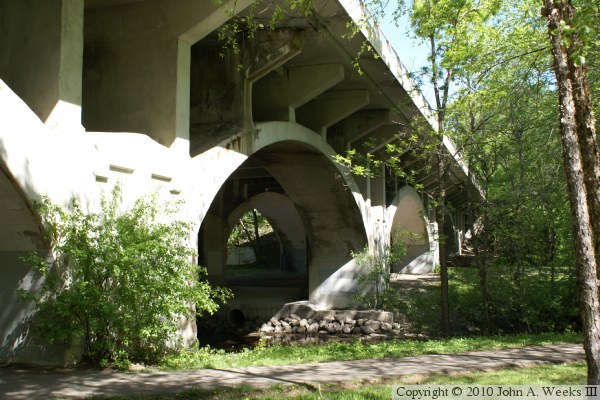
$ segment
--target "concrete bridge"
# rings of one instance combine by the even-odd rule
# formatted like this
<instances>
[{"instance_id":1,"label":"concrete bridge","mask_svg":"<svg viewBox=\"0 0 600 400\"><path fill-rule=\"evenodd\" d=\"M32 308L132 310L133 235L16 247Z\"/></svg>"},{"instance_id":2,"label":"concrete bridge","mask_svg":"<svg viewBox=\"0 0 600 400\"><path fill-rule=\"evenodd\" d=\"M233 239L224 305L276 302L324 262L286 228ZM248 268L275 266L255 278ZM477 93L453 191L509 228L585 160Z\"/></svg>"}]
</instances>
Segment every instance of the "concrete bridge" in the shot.
<instances>
[{"instance_id":1,"label":"concrete bridge","mask_svg":"<svg viewBox=\"0 0 600 400\"><path fill-rule=\"evenodd\" d=\"M43 230L31 202L44 194L65 207L76 196L90 212L98 209L101 196L120 181L124 191L124 206L141 195L158 189L165 197L185 200L184 216L196 224L189 237L212 281L226 285L225 247L233 225L246 210L261 210L278 232L281 253L289 259L280 276L301 283L270 288L271 297L264 299L262 285L235 286L236 297L231 305L249 313L276 310L284 301L305 299L325 307L350 306L357 268L350 254L368 247L372 253L388 247L394 230L413 232L419 239L410 243L407 259L394 269L405 272L430 272L437 260L437 231L443 229L452 239L451 252L459 252L464 225L466 168L449 140L443 142L455 160L448 178L448 198L453 207L450 225L438 228L427 197L384 169L378 178L355 178L333 161L332 156L351 148L381 156L384 146L409 135L409 122L420 115L436 130L434 119L393 49L379 30L368 26L352 39L345 38L347 22L364 18L363 6L356 0L315 1L313 16L287 14L273 30L259 30L253 39L238 35L239 51L224 48L216 30L230 19L247 15L251 0L240 0L218 7L210 0L0 0L0 290L0 362L61 363L70 357L69 350L51 346L27 331L32 306L16 300L15 289L36 287L38 277L18 260L32 250L44 253ZM418 180L427 189L435 186L435 173L407 154L400 160L406 166L415 164ZM380 57L357 57L363 41L368 39ZM193 320L181 332L186 341L196 336ZM273 10L267 7L257 17L268 21ZM362 73L354 65L358 60Z\"/></svg>"}]
</instances>

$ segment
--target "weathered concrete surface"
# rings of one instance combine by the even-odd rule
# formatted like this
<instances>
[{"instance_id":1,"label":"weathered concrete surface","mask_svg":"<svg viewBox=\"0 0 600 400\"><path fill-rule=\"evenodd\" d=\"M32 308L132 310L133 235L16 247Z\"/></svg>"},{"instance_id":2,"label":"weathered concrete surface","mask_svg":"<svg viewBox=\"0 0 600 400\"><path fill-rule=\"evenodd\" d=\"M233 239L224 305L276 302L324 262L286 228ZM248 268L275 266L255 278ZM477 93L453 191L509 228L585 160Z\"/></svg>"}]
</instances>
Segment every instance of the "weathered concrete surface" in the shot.
<instances>
[{"instance_id":1,"label":"weathered concrete surface","mask_svg":"<svg viewBox=\"0 0 600 400\"><path fill-rule=\"evenodd\" d=\"M33 400L53 397L70 398L83 398L94 395L112 396L126 394L149 394L172 393L195 388L210 389L246 385L257 387L265 387L282 384L286 385L293 384L311 387L318 383L388 378L419 374L447 374L474 371L482 371L506 367L522 367L550 363L559 363L585 360L582 345L568 344L564 345L530 347L497 351L482 351L449 355L430 355L392 359L347 361L280 366L247 368L215 369L205 369L189 371L126 374L107 372L53 371L31 371L13 368L0 370L0 395L7 400Z\"/></svg>"}]
</instances>

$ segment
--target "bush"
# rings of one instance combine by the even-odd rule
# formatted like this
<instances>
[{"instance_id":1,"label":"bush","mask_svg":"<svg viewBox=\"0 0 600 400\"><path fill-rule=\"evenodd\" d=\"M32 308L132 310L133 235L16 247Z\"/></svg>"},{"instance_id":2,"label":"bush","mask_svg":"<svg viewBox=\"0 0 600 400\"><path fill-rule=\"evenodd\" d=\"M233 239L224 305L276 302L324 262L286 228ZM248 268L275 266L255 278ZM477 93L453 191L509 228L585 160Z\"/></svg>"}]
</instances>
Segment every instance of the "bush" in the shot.
<instances>
[{"instance_id":1,"label":"bush","mask_svg":"<svg viewBox=\"0 0 600 400\"><path fill-rule=\"evenodd\" d=\"M390 266L403 259L407 252L407 245L402 241L396 241L384 254L376 255L370 255L368 247L357 253L352 252L351 255L355 260L360 272L356 278L357 285L354 293L354 297L358 304L363 308L370 308L381 309L389 311L396 311L400 306L401 301L399 291L390 285Z\"/></svg>"},{"instance_id":2,"label":"bush","mask_svg":"<svg viewBox=\"0 0 600 400\"><path fill-rule=\"evenodd\" d=\"M37 255L32 255L26 260L46 278L38 292L20 292L22 299L34 301L37 308L33 326L52 343L60 343L68 346L83 340L83 359L96 365L108 362L127 363L131 361L155 362L183 345L177 334L181 318L195 318L196 313L217 311L218 303L230 297L230 292L226 289L212 287L204 280L199 279L206 273L205 269L191 262L196 253L188 244L191 224L174 218L178 211L179 204L158 204L157 195L139 199L130 210L122 214L117 211L120 188L116 186L111 199L103 199L100 213L84 213L78 201L74 200L69 212L43 198L36 206L47 230L47 239L56 260L50 265Z\"/></svg>"}]
</instances>

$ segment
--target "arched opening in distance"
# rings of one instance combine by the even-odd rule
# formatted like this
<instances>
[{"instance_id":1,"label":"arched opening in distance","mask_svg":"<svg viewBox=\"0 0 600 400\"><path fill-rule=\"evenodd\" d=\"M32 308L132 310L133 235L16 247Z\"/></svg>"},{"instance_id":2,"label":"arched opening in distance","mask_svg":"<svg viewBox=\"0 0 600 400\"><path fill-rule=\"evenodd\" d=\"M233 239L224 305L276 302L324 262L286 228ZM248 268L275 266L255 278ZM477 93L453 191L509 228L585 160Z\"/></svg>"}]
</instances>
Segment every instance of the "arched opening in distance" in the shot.
<instances>
[{"instance_id":1,"label":"arched opening in distance","mask_svg":"<svg viewBox=\"0 0 600 400\"><path fill-rule=\"evenodd\" d=\"M276 232L271 224L257 209L253 209L244 213L234 224L230 229L227 241L227 253L225 273L226 278L240 276L244 276L254 273L267 273L273 271L279 271L281 266L281 244Z\"/></svg>"}]
</instances>

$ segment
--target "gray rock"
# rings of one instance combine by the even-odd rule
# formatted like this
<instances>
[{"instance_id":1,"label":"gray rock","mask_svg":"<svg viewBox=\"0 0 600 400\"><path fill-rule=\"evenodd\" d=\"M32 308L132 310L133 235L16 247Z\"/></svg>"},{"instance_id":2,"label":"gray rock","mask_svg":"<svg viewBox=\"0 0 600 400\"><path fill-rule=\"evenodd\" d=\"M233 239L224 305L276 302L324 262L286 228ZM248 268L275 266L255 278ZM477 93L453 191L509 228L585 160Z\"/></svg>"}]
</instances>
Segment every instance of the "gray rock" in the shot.
<instances>
[{"instance_id":1,"label":"gray rock","mask_svg":"<svg viewBox=\"0 0 600 400\"><path fill-rule=\"evenodd\" d=\"M311 333L315 333L318 332L319 328L319 323L315 322L314 322L310 324L307 329L307 332Z\"/></svg>"},{"instance_id":2,"label":"gray rock","mask_svg":"<svg viewBox=\"0 0 600 400\"><path fill-rule=\"evenodd\" d=\"M376 331L380 330L381 326L381 322L376 320L367 320L369 321L365 321L364 325L366 326L370 326L374 331Z\"/></svg>"},{"instance_id":3,"label":"gray rock","mask_svg":"<svg viewBox=\"0 0 600 400\"><path fill-rule=\"evenodd\" d=\"M331 334L335 333L335 327L333 323L329 323L326 325L326 329L328 333L333 333Z\"/></svg>"},{"instance_id":4,"label":"gray rock","mask_svg":"<svg viewBox=\"0 0 600 400\"><path fill-rule=\"evenodd\" d=\"M308 325L308 323L306 319L302 319L299 321L299 325L303 327L309 326Z\"/></svg>"},{"instance_id":5,"label":"gray rock","mask_svg":"<svg viewBox=\"0 0 600 400\"><path fill-rule=\"evenodd\" d=\"M361 330L363 334L370 334L374 333L374 331L372 327L368 325L363 325L365 326L362 326Z\"/></svg>"},{"instance_id":6,"label":"gray rock","mask_svg":"<svg viewBox=\"0 0 600 400\"><path fill-rule=\"evenodd\" d=\"M344 325L342 328L342 332L346 334L348 334L352 332L353 330L353 328L349 325Z\"/></svg>"},{"instance_id":7,"label":"gray rock","mask_svg":"<svg viewBox=\"0 0 600 400\"><path fill-rule=\"evenodd\" d=\"M335 322L333 323L334 331L337 333L341 333L342 331L342 326L339 322Z\"/></svg>"}]
</instances>

